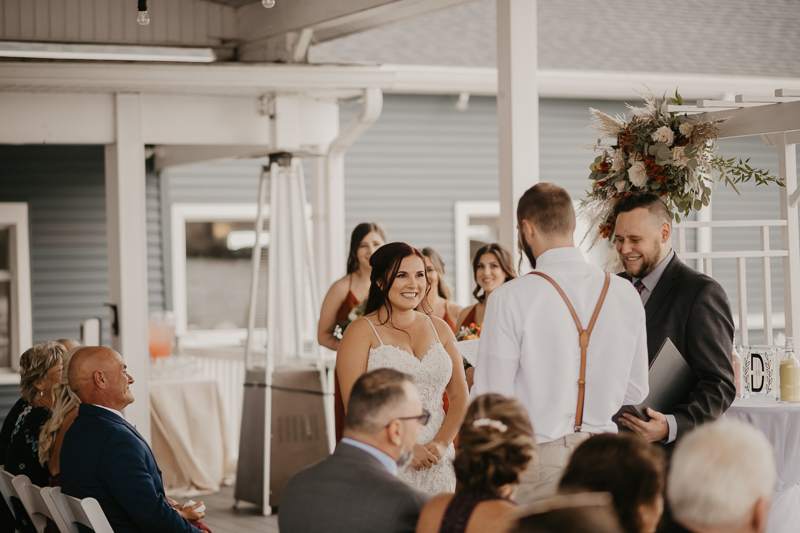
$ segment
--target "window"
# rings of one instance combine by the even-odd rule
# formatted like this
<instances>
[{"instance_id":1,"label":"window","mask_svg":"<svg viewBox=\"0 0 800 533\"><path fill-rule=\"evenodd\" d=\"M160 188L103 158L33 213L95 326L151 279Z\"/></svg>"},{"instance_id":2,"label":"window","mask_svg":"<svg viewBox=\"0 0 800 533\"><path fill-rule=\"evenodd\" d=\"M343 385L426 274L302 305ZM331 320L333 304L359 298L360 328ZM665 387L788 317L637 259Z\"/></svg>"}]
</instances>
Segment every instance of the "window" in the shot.
<instances>
[{"instance_id":1,"label":"window","mask_svg":"<svg viewBox=\"0 0 800 533\"><path fill-rule=\"evenodd\" d=\"M474 304L475 300L472 295L475 285L472 270L472 259L479 248L487 243L499 241L499 231L500 204L496 201L485 201L481 202L455 202L455 244L456 266L456 290L455 299L459 304L464 306ZM589 242L583 244L583 238L589 229L579 218L574 236L576 245L580 247L586 260L602 269L606 256L606 251L600 245L588 251ZM578 202L574 202L577 209Z\"/></svg>"},{"instance_id":2,"label":"window","mask_svg":"<svg viewBox=\"0 0 800 533\"><path fill-rule=\"evenodd\" d=\"M192 337L203 336L203 332L213 332L213 338L225 344L238 342L246 336L247 316L251 286L251 256L255 238L254 226L258 207L254 204L173 204L171 211L171 240L174 312L176 317L176 335L183 336L192 331ZM267 256L265 247L262 258ZM267 219L269 207L265 207Z\"/></svg>"},{"instance_id":3,"label":"window","mask_svg":"<svg viewBox=\"0 0 800 533\"><path fill-rule=\"evenodd\" d=\"M28 207L26 203L0 203L0 373L0 382L4 382L2 373L8 376L10 381L16 382L19 355L32 344L32 330L28 217Z\"/></svg>"}]
</instances>

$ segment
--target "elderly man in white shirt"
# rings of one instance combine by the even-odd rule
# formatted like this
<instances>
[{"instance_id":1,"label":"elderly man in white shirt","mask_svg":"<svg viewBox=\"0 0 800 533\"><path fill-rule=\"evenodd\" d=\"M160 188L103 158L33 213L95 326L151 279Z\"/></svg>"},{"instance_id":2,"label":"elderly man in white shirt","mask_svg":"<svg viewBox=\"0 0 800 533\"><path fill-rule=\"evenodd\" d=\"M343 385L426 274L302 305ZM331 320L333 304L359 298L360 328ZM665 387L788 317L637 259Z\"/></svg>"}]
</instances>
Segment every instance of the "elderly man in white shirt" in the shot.
<instances>
[{"instance_id":1,"label":"elderly man in white shirt","mask_svg":"<svg viewBox=\"0 0 800 533\"><path fill-rule=\"evenodd\" d=\"M553 495L563 469L575 447L594 434L618 431L611 417L624 405L642 403L649 391L645 316L637 292L629 282L586 263L580 251L574 244L575 215L571 198L565 189L549 183L542 183L528 189L518 203L518 226L523 250L539 275L529 274L503 284L488 299L474 378L473 396L493 392L515 397L528 409L539 448L539 461L523 474L517 494L517 502L525 503ZM584 376L581 380L582 352L580 338L587 338ZM587 332L580 336L575 318Z\"/></svg>"}]
</instances>

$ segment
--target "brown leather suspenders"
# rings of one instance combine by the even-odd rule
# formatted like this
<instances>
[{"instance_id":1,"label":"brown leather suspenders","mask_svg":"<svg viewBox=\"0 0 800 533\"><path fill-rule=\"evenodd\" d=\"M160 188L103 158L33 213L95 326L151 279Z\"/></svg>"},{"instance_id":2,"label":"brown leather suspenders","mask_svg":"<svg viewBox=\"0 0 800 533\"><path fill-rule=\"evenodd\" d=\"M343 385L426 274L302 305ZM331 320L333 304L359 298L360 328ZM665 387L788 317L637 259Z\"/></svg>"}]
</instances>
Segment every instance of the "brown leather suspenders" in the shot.
<instances>
[{"instance_id":1,"label":"brown leather suspenders","mask_svg":"<svg viewBox=\"0 0 800 533\"><path fill-rule=\"evenodd\" d=\"M579 319L571 303L564 292L556 282L550 277L542 272L532 271L531 274L537 275L549 281L559 293L569 309L578 330L581 352L580 375L578 382L578 399L576 413L574 430L576 433L581 431L583 415L585 392L585 379L587 350L591 333L605 299L610 283L610 274L606 271L604 285L599 299L587 328L583 329Z\"/></svg>"}]
</instances>

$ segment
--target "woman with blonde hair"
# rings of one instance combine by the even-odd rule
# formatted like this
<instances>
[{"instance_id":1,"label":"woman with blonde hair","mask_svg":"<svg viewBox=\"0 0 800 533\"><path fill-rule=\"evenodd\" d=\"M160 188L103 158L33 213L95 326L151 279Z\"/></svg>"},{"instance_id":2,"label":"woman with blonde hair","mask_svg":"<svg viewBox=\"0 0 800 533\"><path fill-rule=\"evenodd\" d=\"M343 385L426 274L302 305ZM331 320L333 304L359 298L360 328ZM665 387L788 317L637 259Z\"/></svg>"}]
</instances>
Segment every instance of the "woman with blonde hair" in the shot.
<instances>
[{"instance_id":1,"label":"woman with blonde hair","mask_svg":"<svg viewBox=\"0 0 800 533\"><path fill-rule=\"evenodd\" d=\"M464 421L459 431L460 439L459 448L454 462L457 484L456 492L434 496L424 507L417 524L416 533L476 533L489 531L501 533L511 531L514 523L514 493L520 475L536 457L537 449L532 426L526 410L519 401L496 394L485 394L476 398L469 407Z\"/></svg>"},{"instance_id":2,"label":"woman with blonde hair","mask_svg":"<svg viewBox=\"0 0 800 533\"><path fill-rule=\"evenodd\" d=\"M60 343L50 341L45 343L38 343L23 353L20 358L20 386L22 398L24 403L21 411L14 421L8 444L3 458L5 470L13 475L26 475L33 484L43 487L49 486L49 471L39 463L38 446L41 428L50 417L53 404L52 389L61 378L62 364L62 357L66 350ZM24 508L18 500L14 498L13 502L17 529L21 531L30 531L33 526Z\"/></svg>"},{"instance_id":3,"label":"woman with blonde hair","mask_svg":"<svg viewBox=\"0 0 800 533\"><path fill-rule=\"evenodd\" d=\"M418 310L442 318L456 334L456 323L461 307L451 300L453 291L445 278L445 263L437 251L430 247L425 247L421 251L423 255L426 271L426 275L431 286L431 290L426 295Z\"/></svg>"},{"instance_id":4,"label":"woman with blonde hair","mask_svg":"<svg viewBox=\"0 0 800 533\"><path fill-rule=\"evenodd\" d=\"M42 428L39 440L39 461L42 466L48 468L51 476L50 481L50 486L60 486L58 479L60 472L59 455L64 436L78 414L78 408L81 402L69 385L68 380L69 363L72 356L83 347L79 345L63 355L63 369L60 381L53 388L54 403L51 417Z\"/></svg>"}]
</instances>

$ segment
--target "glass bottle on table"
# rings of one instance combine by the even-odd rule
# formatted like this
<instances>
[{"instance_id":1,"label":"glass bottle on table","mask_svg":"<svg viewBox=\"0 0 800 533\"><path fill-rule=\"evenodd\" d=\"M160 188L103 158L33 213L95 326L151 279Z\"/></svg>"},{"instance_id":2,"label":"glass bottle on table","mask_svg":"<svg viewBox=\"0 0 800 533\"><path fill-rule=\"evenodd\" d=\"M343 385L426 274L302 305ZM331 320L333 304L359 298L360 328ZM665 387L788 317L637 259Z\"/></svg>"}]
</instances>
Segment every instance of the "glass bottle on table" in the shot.
<instances>
[{"instance_id":1,"label":"glass bottle on table","mask_svg":"<svg viewBox=\"0 0 800 533\"><path fill-rule=\"evenodd\" d=\"M792 337L786 337L785 352L780 364L780 401L789 403L800 402L800 363L794 353L794 345Z\"/></svg>"}]
</instances>

